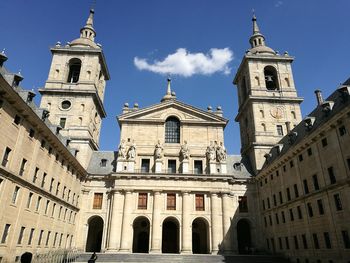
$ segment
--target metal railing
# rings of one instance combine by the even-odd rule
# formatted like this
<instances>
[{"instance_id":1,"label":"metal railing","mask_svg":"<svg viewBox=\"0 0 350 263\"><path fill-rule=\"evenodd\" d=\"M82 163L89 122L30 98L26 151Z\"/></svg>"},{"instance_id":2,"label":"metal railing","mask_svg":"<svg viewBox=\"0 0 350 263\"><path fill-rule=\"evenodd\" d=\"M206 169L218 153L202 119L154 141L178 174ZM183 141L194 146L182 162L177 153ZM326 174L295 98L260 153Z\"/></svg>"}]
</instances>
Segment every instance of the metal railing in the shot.
<instances>
[{"instance_id":1,"label":"metal railing","mask_svg":"<svg viewBox=\"0 0 350 263\"><path fill-rule=\"evenodd\" d=\"M52 251L49 251L45 253L37 253L33 254L32 261L30 262L35 263L67 263L76 262L77 258L78 258L79 254L78 250L56 250Z\"/></svg>"}]
</instances>

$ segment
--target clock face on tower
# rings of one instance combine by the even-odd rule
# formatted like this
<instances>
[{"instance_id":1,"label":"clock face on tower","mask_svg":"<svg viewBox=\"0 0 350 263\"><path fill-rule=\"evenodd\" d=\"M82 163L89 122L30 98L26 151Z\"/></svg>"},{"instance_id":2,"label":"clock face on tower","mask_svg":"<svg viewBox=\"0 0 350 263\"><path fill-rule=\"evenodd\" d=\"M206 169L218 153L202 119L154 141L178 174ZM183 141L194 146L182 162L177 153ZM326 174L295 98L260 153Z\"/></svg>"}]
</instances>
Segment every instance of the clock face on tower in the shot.
<instances>
[{"instance_id":1,"label":"clock face on tower","mask_svg":"<svg viewBox=\"0 0 350 263\"><path fill-rule=\"evenodd\" d=\"M280 107L273 107L272 109L271 107L270 113L273 118L277 119L281 119L283 116L283 109Z\"/></svg>"}]
</instances>

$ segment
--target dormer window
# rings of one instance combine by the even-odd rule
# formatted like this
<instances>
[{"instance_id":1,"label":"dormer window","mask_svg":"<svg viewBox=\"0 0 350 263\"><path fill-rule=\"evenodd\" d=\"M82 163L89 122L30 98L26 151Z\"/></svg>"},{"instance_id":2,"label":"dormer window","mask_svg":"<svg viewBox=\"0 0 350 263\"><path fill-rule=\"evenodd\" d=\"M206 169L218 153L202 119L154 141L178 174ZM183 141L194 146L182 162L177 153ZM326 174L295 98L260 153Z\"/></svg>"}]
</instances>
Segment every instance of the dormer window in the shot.
<instances>
[{"instance_id":1,"label":"dormer window","mask_svg":"<svg viewBox=\"0 0 350 263\"><path fill-rule=\"evenodd\" d=\"M69 63L69 72L67 82L72 83L77 83L79 80L80 73L81 67L81 60L76 58L72 59L71 59Z\"/></svg>"},{"instance_id":2,"label":"dormer window","mask_svg":"<svg viewBox=\"0 0 350 263\"><path fill-rule=\"evenodd\" d=\"M166 120L165 125L165 143L179 143L180 141L180 121L175 117L170 117Z\"/></svg>"},{"instance_id":3,"label":"dormer window","mask_svg":"<svg viewBox=\"0 0 350 263\"><path fill-rule=\"evenodd\" d=\"M101 166L102 167L106 167L107 163L107 159L101 159L100 167Z\"/></svg>"},{"instance_id":4,"label":"dormer window","mask_svg":"<svg viewBox=\"0 0 350 263\"><path fill-rule=\"evenodd\" d=\"M269 90L273 91L275 90L279 90L278 80L277 73L276 69L274 67L270 66L266 66L264 69L264 73L265 79L266 89Z\"/></svg>"}]
</instances>

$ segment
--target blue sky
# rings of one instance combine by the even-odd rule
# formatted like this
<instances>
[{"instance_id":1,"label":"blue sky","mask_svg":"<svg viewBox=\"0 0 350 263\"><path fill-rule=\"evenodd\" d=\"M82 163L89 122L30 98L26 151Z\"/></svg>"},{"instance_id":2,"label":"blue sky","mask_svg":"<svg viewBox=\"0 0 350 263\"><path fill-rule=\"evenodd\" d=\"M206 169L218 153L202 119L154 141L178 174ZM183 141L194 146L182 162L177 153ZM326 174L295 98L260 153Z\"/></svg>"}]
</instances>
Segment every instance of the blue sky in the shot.
<instances>
[{"instance_id":1,"label":"blue sky","mask_svg":"<svg viewBox=\"0 0 350 263\"><path fill-rule=\"evenodd\" d=\"M134 63L135 56L152 64L153 60L163 61L169 54L173 54L180 48L185 48L187 52L209 54L211 49L222 49L227 48L233 52L233 58L227 65L230 69L230 73L218 72L208 75L199 72L190 76L172 75L172 87L181 101L203 109L210 105L214 108L220 104L229 123L225 131L225 143L229 153L240 153L239 126L233 119L237 113L237 93L232 81L244 53L249 47L249 38L252 32L252 9L255 9L261 31L265 35L267 44L274 49L283 52L287 50L295 59L293 66L294 78L299 96L306 98L302 105L303 117L316 105L314 90L321 89L326 97L350 76L350 54L349 50L350 36L349 15L350 1L346 0L251 0L244 1L230 0L97 0L94 25L97 34L96 41L102 44L111 76L106 89L105 106L108 117L104 119L101 135L101 150L115 150L119 142L119 129L115 117L120 113L124 102L137 103L143 107L159 102L165 92L166 84L166 76L145 70L139 70ZM62 0L58 1L36 0L0 0L1 20L0 49L5 48L9 59L5 66L10 70L16 72L20 69L25 78L21 86L30 89L36 89L44 86L51 60L49 48L58 41L65 43L78 37L80 29L85 23L92 0Z\"/></svg>"}]
</instances>

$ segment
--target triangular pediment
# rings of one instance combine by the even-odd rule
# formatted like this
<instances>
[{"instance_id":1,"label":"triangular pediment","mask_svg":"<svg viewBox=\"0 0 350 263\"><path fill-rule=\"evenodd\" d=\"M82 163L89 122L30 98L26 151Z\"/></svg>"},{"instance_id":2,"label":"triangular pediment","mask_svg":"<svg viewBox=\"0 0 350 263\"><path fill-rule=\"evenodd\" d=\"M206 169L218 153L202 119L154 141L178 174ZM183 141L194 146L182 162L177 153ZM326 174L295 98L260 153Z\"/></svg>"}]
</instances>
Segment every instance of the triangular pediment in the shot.
<instances>
[{"instance_id":1,"label":"triangular pediment","mask_svg":"<svg viewBox=\"0 0 350 263\"><path fill-rule=\"evenodd\" d=\"M118 118L119 123L126 122L164 122L168 117L173 116L177 117L182 123L205 124L214 124L224 126L227 124L228 120L212 112L208 112L184 103L180 102L176 100L171 100L173 101L168 101L159 103L148 107L135 110L130 110L130 112L125 113L121 114Z\"/></svg>"}]
</instances>

